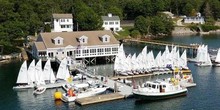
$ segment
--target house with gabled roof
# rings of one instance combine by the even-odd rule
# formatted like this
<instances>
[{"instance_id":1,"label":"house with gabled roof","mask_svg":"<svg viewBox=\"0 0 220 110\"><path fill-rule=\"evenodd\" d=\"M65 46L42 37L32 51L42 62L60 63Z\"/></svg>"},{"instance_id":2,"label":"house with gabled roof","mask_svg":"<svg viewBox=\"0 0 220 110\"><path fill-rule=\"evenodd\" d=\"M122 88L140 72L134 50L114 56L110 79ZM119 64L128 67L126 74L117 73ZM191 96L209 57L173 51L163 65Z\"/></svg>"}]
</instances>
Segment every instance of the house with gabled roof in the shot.
<instances>
[{"instance_id":1,"label":"house with gabled roof","mask_svg":"<svg viewBox=\"0 0 220 110\"><path fill-rule=\"evenodd\" d=\"M105 30L117 31L121 31L122 29L120 26L120 20L119 16L114 16L110 13L109 12L108 16L101 16L103 21L103 25L102 26L104 29Z\"/></svg>"},{"instance_id":2,"label":"house with gabled roof","mask_svg":"<svg viewBox=\"0 0 220 110\"><path fill-rule=\"evenodd\" d=\"M73 30L73 18L72 14L52 14L52 19L53 17L52 22L53 22L52 25L52 32L72 32Z\"/></svg>"},{"instance_id":3,"label":"house with gabled roof","mask_svg":"<svg viewBox=\"0 0 220 110\"><path fill-rule=\"evenodd\" d=\"M184 23L191 23L200 24L204 24L205 22L204 17L201 16L201 13L197 13L197 15L192 17L186 17L183 19Z\"/></svg>"},{"instance_id":4,"label":"house with gabled roof","mask_svg":"<svg viewBox=\"0 0 220 110\"><path fill-rule=\"evenodd\" d=\"M52 60L56 58L61 59L65 57L72 57L75 59L85 59L85 58L89 59L94 60L98 57L105 57L114 60L115 56L118 52L119 45L119 41L115 38L111 31L105 31L87 31L67 32L56 32L44 33L40 33L37 39L32 48L32 55L34 58L41 59L52 59Z\"/></svg>"}]
</instances>

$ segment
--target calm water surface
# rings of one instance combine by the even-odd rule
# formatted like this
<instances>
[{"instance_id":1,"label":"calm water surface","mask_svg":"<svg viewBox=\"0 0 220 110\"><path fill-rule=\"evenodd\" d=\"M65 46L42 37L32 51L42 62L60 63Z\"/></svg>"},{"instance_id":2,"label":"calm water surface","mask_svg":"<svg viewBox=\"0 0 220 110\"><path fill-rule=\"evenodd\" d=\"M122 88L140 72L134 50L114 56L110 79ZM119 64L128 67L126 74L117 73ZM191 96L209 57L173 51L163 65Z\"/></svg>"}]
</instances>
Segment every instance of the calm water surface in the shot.
<instances>
[{"instance_id":1,"label":"calm water surface","mask_svg":"<svg viewBox=\"0 0 220 110\"><path fill-rule=\"evenodd\" d=\"M61 101L54 101L53 96L55 89L50 89L41 95L35 96L32 94L33 90L15 91L12 88L16 81L17 75L20 67L23 61L14 61L8 64L0 65L0 88L1 86L0 95L0 110L55 110L53 109L62 110L114 110L112 109L119 110L157 110L161 109L166 110L205 110L209 109L214 110L220 110L220 67L197 67L193 65L195 64L190 63L188 64L193 74L194 80L197 84L197 86L188 89L188 94L184 97L180 97L172 99L158 101L152 102L139 102L133 99L120 100L102 103L84 106L79 106L72 103L64 103ZM170 37L162 40L191 44L189 43L203 43L207 44L212 48L220 48L220 35L204 36L197 36L180 36ZM104 65L89 66L88 69L95 69L97 74L101 74L107 76L112 74L113 68L113 64L106 64ZM145 45L124 45L126 53L139 53ZM144 81L150 79L149 76L138 80ZM167 76L155 76L151 78L162 78ZM63 89L58 89L61 91Z\"/></svg>"}]
</instances>

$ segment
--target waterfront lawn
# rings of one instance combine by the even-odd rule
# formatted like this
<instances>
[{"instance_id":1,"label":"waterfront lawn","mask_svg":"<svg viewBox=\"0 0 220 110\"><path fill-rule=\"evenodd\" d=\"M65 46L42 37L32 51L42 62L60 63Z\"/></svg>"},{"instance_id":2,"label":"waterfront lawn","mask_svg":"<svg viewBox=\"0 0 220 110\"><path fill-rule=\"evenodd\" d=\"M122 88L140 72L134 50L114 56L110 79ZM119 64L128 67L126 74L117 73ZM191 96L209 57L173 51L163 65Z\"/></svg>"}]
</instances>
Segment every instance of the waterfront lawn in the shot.
<instances>
[{"instance_id":1,"label":"waterfront lawn","mask_svg":"<svg viewBox=\"0 0 220 110\"><path fill-rule=\"evenodd\" d=\"M124 30L117 32L119 34L115 36L119 39L122 39L130 37L130 35L131 31L135 28L132 26L125 26L121 28Z\"/></svg>"}]
</instances>

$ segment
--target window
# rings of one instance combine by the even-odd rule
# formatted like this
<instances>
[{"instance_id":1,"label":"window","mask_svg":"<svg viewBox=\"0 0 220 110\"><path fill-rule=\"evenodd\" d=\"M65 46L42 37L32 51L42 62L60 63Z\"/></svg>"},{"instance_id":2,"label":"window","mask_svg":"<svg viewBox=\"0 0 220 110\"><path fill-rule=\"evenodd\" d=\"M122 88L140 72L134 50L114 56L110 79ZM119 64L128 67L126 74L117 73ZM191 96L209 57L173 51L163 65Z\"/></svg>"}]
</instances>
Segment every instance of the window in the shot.
<instances>
[{"instance_id":1,"label":"window","mask_svg":"<svg viewBox=\"0 0 220 110\"><path fill-rule=\"evenodd\" d=\"M61 25L61 28L65 28L65 25Z\"/></svg>"},{"instance_id":2,"label":"window","mask_svg":"<svg viewBox=\"0 0 220 110\"><path fill-rule=\"evenodd\" d=\"M58 19L56 19L56 22L58 22Z\"/></svg>"},{"instance_id":3,"label":"window","mask_svg":"<svg viewBox=\"0 0 220 110\"><path fill-rule=\"evenodd\" d=\"M113 22L109 22L110 25L113 25L115 23Z\"/></svg>"},{"instance_id":4,"label":"window","mask_svg":"<svg viewBox=\"0 0 220 110\"><path fill-rule=\"evenodd\" d=\"M118 24L118 22L115 22L115 24Z\"/></svg>"},{"instance_id":5,"label":"window","mask_svg":"<svg viewBox=\"0 0 220 110\"><path fill-rule=\"evenodd\" d=\"M108 39L109 38L105 37L105 41L108 41Z\"/></svg>"},{"instance_id":6,"label":"window","mask_svg":"<svg viewBox=\"0 0 220 110\"><path fill-rule=\"evenodd\" d=\"M152 89L153 87L155 90L156 86L157 85L152 85Z\"/></svg>"},{"instance_id":7,"label":"window","mask_svg":"<svg viewBox=\"0 0 220 110\"><path fill-rule=\"evenodd\" d=\"M116 30L119 30L119 28L116 28Z\"/></svg>"},{"instance_id":8,"label":"window","mask_svg":"<svg viewBox=\"0 0 220 110\"><path fill-rule=\"evenodd\" d=\"M65 22L65 19L61 19L61 22Z\"/></svg>"},{"instance_id":9,"label":"window","mask_svg":"<svg viewBox=\"0 0 220 110\"><path fill-rule=\"evenodd\" d=\"M105 25L108 25L108 22L104 22Z\"/></svg>"},{"instance_id":10,"label":"window","mask_svg":"<svg viewBox=\"0 0 220 110\"><path fill-rule=\"evenodd\" d=\"M60 44L60 40L57 40L58 44Z\"/></svg>"},{"instance_id":11,"label":"window","mask_svg":"<svg viewBox=\"0 0 220 110\"><path fill-rule=\"evenodd\" d=\"M67 19L67 22L69 22L69 19Z\"/></svg>"}]
</instances>

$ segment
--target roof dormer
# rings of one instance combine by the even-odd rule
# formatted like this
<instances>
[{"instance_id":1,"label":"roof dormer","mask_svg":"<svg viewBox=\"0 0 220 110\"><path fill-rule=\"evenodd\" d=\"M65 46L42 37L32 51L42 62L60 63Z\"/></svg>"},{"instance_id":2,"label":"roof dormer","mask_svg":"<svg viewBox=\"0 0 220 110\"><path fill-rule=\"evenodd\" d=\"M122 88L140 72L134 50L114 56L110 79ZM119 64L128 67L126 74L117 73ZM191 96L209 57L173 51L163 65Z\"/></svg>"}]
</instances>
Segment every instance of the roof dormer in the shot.
<instances>
[{"instance_id":1,"label":"roof dormer","mask_svg":"<svg viewBox=\"0 0 220 110\"><path fill-rule=\"evenodd\" d=\"M81 44L87 44L88 42L88 37L84 35L78 38L78 42Z\"/></svg>"},{"instance_id":2,"label":"roof dormer","mask_svg":"<svg viewBox=\"0 0 220 110\"><path fill-rule=\"evenodd\" d=\"M63 45L63 41L64 39L63 38L58 36L59 37L57 37L53 39L53 43L56 45Z\"/></svg>"},{"instance_id":3,"label":"roof dormer","mask_svg":"<svg viewBox=\"0 0 220 110\"><path fill-rule=\"evenodd\" d=\"M100 37L102 42L105 43L111 42L110 41L110 36L108 35L104 35Z\"/></svg>"}]
</instances>

